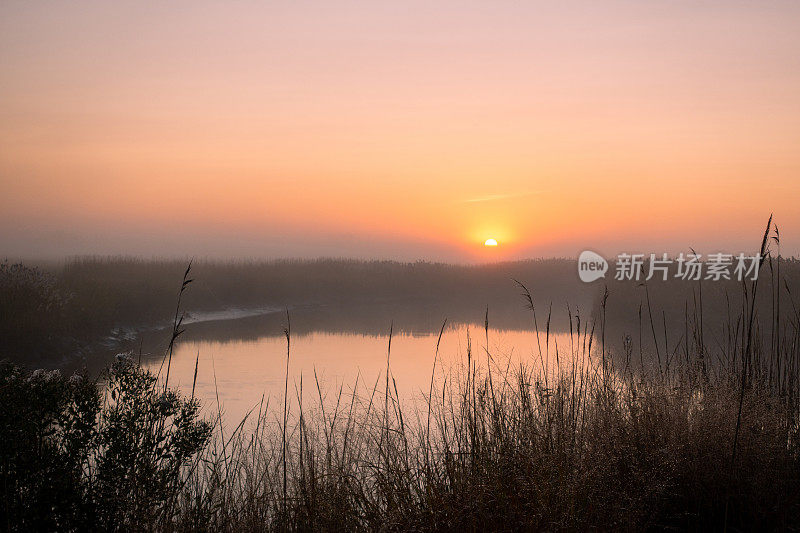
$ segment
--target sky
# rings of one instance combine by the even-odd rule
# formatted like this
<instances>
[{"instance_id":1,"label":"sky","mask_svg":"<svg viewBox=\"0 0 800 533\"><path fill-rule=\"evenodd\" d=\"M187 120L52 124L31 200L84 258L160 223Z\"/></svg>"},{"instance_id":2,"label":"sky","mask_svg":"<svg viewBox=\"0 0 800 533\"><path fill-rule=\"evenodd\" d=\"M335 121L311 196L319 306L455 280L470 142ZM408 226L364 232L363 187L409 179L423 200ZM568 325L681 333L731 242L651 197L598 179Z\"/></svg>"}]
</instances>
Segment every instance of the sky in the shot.
<instances>
[{"instance_id":1,"label":"sky","mask_svg":"<svg viewBox=\"0 0 800 533\"><path fill-rule=\"evenodd\" d=\"M534 257L571 257L588 248L610 257L620 252L751 251L758 247L769 213L775 213L783 255L798 255L800 243L800 3L792 1L473 1L111 2L48 2L5 0L0 4L0 257L49 258L87 254L198 257L344 257L475 262ZM491 237L501 244L494 249L482 246Z\"/></svg>"}]
</instances>

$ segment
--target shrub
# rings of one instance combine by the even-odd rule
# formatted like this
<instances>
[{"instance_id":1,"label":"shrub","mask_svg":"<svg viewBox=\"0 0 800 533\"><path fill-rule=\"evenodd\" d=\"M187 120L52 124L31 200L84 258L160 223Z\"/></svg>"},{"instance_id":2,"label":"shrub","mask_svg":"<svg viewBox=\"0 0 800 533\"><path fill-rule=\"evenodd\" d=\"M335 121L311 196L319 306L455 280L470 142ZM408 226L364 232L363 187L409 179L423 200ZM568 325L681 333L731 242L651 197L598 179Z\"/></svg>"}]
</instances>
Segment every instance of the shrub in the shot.
<instances>
[{"instance_id":1,"label":"shrub","mask_svg":"<svg viewBox=\"0 0 800 533\"><path fill-rule=\"evenodd\" d=\"M162 523L169 518L174 501L181 488L181 471L209 440L212 426L199 418L197 400L187 400L160 384L157 378L124 356L109 369L106 387L79 374L66 379L57 371L28 371L8 362L0 364L0 467L0 483L5 493L0 521L7 530L137 529Z\"/></svg>"},{"instance_id":2,"label":"shrub","mask_svg":"<svg viewBox=\"0 0 800 533\"><path fill-rule=\"evenodd\" d=\"M56 371L47 372L39 370L29 373L10 363L4 361L0 366L0 402L4 406L0 411L0 476L4 493L1 523L9 530L41 530L68 529L76 524L86 523L90 512L88 504L90 497L87 479L91 456L97 445L96 419L100 409L100 395L95 385L80 374L66 380Z\"/></svg>"}]
</instances>

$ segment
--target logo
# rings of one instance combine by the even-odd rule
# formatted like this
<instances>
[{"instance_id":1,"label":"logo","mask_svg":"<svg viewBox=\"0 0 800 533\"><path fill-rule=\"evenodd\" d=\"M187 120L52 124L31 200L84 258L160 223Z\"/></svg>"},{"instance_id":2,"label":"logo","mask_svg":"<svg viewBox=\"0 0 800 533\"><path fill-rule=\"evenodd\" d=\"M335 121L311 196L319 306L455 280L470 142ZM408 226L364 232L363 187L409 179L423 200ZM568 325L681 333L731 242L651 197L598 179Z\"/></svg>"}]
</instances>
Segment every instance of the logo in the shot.
<instances>
[{"instance_id":1,"label":"logo","mask_svg":"<svg viewBox=\"0 0 800 533\"><path fill-rule=\"evenodd\" d=\"M691 255L682 253L673 259L667 254L619 253L613 263L615 280L620 281L661 280L676 279L693 281L706 280L713 281L734 280L743 281L748 279L754 281L758 279L759 271L763 263L763 257L759 254L752 255L725 253L716 253L708 254L705 260L701 260L703 256L692 251ZM581 253L578 260L578 273L581 280L588 283L604 277L609 268L609 263L599 254L588 250Z\"/></svg>"},{"instance_id":2,"label":"logo","mask_svg":"<svg viewBox=\"0 0 800 533\"><path fill-rule=\"evenodd\" d=\"M604 277L609 268L608 263L603 257L596 253L588 250L581 253L578 260L578 273L581 280L588 283Z\"/></svg>"}]
</instances>

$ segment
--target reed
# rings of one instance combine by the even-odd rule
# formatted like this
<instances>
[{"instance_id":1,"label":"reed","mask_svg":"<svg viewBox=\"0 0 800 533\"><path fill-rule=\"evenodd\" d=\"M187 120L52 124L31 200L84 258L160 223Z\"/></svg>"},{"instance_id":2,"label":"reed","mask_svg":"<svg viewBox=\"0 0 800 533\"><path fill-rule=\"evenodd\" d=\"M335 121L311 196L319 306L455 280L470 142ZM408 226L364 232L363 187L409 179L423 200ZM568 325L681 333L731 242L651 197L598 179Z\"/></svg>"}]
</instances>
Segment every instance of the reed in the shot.
<instances>
[{"instance_id":1,"label":"reed","mask_svg":"<svg viewBox=\"0 0 800 533\"><path fill-rule=\"evenodd\" d=\"M391 370L391 343L387 351L387 367L372 387L357 381L344 403L340 392L332 406L316 383L319 399L315 408L303 404L287 445L270 437L267 418L257 424L261 432L243 444L240 476L247 478L258 472L258 499L233 491L209 490L209 478L197 478L193 494L227 494L205 517L214 529L359 529L363 530L516 529L732 529L796 527L800 492L795 476L799 456L797 416L800 315L796 312L788 328L781 313L770 317L770 329L781 338L762 339L755 304L755 286L742 293L747 303L739 316L728 314L724 330L739 331L726 346L731 355L710 361L705 358L716 351L704 344L704 306L684 302L681 328L669 344L666 313L660 313L664 339L657 339L653 296L644 290L653 347L642 342L642 305L638 306L640 370L634 371L629 352L621 358L605 345L606 314L584 321L568 307L570 346L554 346L554 365L550 360L549 319L545 348L527 361L490 351L488 334L489 310L484 313L485 360L474 356L469 337L463 366L437 368L439 342L432 346L431 384L422 406L400 399ZM520 282L526 304L533 314L534 335L538 336L534 295ZM792 299L788 283L773 276L772 287ZM270 448L291 451L282 461L271 461ZM383 410L374 407L379 381L383 381ZM260 523L244 523L237 516L262 516ZM601 311L605 311L608 293L604 293Z\"/></svg>"},{"instance_id":2,"label":"reed","mask_svg":"<svg viewBox=\"0 0 800 533\"><path fill-rule=\"evenodd\" d=\"M358 377L352 387L327 397L314 371L318 401L304 400L302 375L291 396L289 367L292 337L288 313L286 319L286 375L281 407L270 409L270 398L263 399L231 432L224 432L220 405L212 437L208 425L197 426L203 445L184 451L178 469L168 453L159 459L171 472L167 486L154 500L135 489L136 509L115 498L115 514L133 529L242 531L345 530L600 530L687 529L774 530L800 527L800 508L798 407L800 403L800 317L783 257L775 256L768 296L776 305L767 325L759 321L756 284L728 296L724 324L712 330L708 294L683 301L680 328L670 329L664 310L660 316L665 338L657 339L655 322L662 293L657 285L645 288L638 306L630 306L638 332L639 370L631 361L636 339L628 334L618 354L608 340L613 320L614 287L604 291L598 309L590 319L568 306L569 343L550 346L550 309L542 347L535 310L548 303L519 282L524 301L532 314L537 353L521 359L490 349L488 306L484 314L485 357L474 354L470 335L461 362L448 368L439 362L439 339L431 347L431 384L421 403L400 397L392 370L390 325L385 368L372 382ZM163 387L141 387L142 399L172 394L164 376ZM7 408L2 410L3 438L9 440L15 423ZM155 418L143 434L160 436L168 425ZM3 382L23 386L12 370L4 367ZM769 257L769 224L760 248L763 259ZM93 478L88 468L77 474L78 485ZM1 401L12 402L8 387L0 387ZM136 457L139 444L118 439L117 445L127 442ZM647 327L652 331L652 347L641 333ZM59 427L45 439L59 439ZM127 469L112 470L126 480ZM5 502L14 502L18 494L8 494Z\"/></svg>"}]
</instances>

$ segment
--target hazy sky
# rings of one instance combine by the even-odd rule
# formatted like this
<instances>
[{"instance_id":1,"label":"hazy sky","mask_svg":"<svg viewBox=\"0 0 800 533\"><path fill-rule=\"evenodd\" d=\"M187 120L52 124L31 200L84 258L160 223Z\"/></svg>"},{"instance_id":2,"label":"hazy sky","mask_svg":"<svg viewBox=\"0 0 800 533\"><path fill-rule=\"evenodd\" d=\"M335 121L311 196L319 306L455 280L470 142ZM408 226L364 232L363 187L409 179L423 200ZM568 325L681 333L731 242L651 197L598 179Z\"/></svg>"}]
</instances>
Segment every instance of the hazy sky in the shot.
<instances>
[{"instance_id":1,"label":"hazy sky","mask_svg":"<svg viewBox=\"0 0 800 533\"><path fill-rule=\"evenodd\" d=\"M345 256L468 261L530 256L573 256L586 247L611 255L623 250L657 252L684 249L747 251L756 247L770 211L775 213L786 255L800 252L800 1L570 1L160 2L41 2L4 0L0 5L0 255L38 257L91 253L197 256ZM501 242L496 250L485 250L480 243L491 236Z\"/></svg>"}]
</instances>

